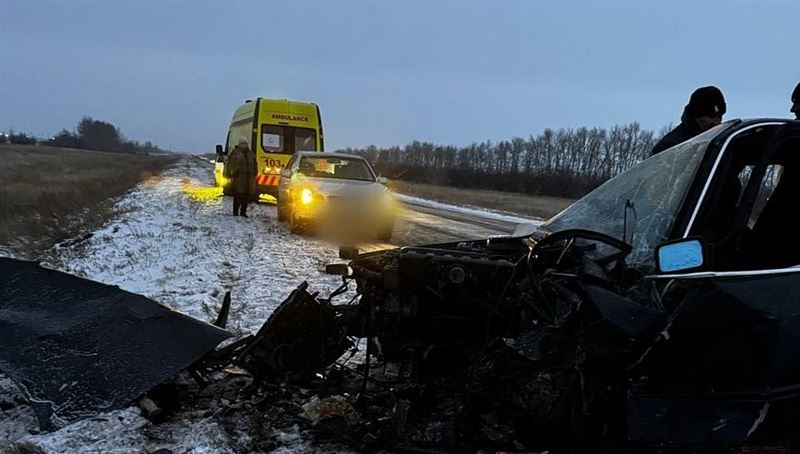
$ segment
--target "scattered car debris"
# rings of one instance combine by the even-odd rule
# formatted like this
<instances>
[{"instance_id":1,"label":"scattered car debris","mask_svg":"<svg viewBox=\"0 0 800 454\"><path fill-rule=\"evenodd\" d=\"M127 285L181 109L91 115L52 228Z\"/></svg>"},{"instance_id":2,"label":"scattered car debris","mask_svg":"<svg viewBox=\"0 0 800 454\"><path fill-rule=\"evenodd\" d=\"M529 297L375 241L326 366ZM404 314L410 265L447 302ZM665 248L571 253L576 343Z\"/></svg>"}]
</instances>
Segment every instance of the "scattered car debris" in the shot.
<instances>
[{"instance_id":1,"label":"scattered car debris","mask_svg":"<svg viewBox=\"0 0 800 454\"><path fill-rule=\"evenodd\" d=\"M310 420L313 424L317 424L324 419L329 418L341 418L346 424L351 425L357 423L359 419L357 413L344 396L336 395L322 399L315 396L307 403L302 406L305 417Z\"/></svg>"}]
</instances>

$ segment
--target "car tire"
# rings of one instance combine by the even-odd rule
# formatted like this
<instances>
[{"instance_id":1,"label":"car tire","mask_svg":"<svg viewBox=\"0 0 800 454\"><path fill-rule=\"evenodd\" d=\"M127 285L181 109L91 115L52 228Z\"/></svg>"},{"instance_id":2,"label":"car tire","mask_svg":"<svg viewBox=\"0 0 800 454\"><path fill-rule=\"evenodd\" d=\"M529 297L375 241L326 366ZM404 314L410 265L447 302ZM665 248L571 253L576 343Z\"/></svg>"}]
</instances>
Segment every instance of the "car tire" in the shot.
<instances>
[{"instance_id":1,"label":"car tire","mask_svg":"<svg viewBox=\"0 0 800 454\"><path fill-rule=\"evenodd\" d=\"M305 229L305 228L304 224L299 221L295 216L291 215L290 216L289 222L290 226L290 229L291 233L296 234L300 234L304 233Z\"/></svg>"},{"instance_id":2,"label":"car tire","mask_svg":"<svg viewBox=\"0 0 800 454\"><path fill-rule=\"evenodd\" d=\"M390 222L385 224L378 229L376 236L378 240L387 242L391 240L393 229L394 222Z\"/></svg>"},{"instance_id":3,"label":"car tire","mask_svg":"<svg viewBox=\"0 0 800 454\"><path fill-rule=\"evenodd\" d=\"M288 221L290 217L290 213L287 205L281 202L281 198L279 196L277 199L277 220L280 222L284 222Z\"/></svg>"}]
</instances>

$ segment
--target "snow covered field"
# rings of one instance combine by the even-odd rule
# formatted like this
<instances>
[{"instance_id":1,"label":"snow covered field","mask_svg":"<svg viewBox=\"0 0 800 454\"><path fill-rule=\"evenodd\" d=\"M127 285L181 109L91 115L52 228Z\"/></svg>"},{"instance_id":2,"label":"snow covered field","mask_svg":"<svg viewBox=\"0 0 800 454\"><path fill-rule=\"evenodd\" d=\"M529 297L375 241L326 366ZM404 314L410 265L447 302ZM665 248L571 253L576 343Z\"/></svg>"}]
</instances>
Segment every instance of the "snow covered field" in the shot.
<instances>
[{"instance_id":1,"label":"snow covered field","mask_svg":"<svg viewBox=\"0 0 800 454\"><path fill-rule=\"evenodd\" d=\"M337 246L316 238L291 235L287 226L277 223L274 205L258 204L250 206L248 218L231 216L230 198L219 198L219 190L211 186L211 166L198 159L184 159L160 176L144 182L117 203L118 216L83 241L71 241L54 248L45 261L45 265L141 294L193 317L210 322L215 320L225 292L231 290L233 302L227 328L238 336L257 331L274 308L303 280L309 281L311 290L327 294L338 286L341 278L323 274L326 263L339 262ZM37 427L35 418L10 380L0 374L0 450L12 443L30 443L50 452L149 452L164 448L177 452L241 452L247 445L222 428L208 412L185 413L155 428L135 407L112 412L77 423L50 434L30 435L28 431ZM304 450L299 433L282 433L277 436L277 449ZM485 214L415 199L408 202L477 215ZM505 215L493 215L509 222L523 222L527 220Z\"/></svg>"}]
</instances>

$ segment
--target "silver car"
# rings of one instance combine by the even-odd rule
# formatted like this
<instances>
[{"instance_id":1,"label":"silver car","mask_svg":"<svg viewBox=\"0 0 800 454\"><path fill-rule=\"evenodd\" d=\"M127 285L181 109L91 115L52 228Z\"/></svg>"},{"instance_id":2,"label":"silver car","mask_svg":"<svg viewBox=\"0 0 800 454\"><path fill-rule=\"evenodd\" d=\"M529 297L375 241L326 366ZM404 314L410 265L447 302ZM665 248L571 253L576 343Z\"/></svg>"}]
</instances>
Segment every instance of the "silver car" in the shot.
<instances>
[{"instance_id":1,"label":"silver car","mask_svg":"<svg viewBox=\"0 0 800 454\"><path fill-rule=\"evenodd\" d=\"M362 234L370 234L383 241L391 239L395 218L393 197L385 186L386 178L378 178L369 163L362 156L340 153L326 153L309 151L295 153L281 173L277 200L278 220L290 222L292 233L299 233L311 228L316 228Z\"/></svg>"}]
</instances>

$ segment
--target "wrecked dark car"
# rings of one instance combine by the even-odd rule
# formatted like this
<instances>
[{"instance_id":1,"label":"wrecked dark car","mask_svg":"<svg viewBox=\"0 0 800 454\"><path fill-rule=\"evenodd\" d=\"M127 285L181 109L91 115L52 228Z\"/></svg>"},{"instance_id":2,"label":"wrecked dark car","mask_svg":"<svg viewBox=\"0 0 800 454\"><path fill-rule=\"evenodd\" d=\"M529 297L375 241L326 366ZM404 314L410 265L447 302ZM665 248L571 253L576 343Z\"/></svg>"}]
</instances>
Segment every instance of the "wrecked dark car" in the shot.
<instances>
[{"instance_id":1,"label":"wrecked dark car","mask_svg":"<svg viewBox=\"0 0 800 454\"><path fill-rule=\"evenodd\" d=\"M800 446L796 422L800 416L800 230L789 219L800 195L800 122L784 120L736 120L724 123L613 178L529 234L398 249L357 255L346 265L329 265L329 272L343 275L343 287L324 299L301 286L276 310L238 361L275 377L322 372L358 338L367 339L362 391L390 393L387 425L393 441L420 449L533 449L558 447L613 446ZM345 303L335 300L355 280L358 295Z\"/></svg>"}]
</instances>

